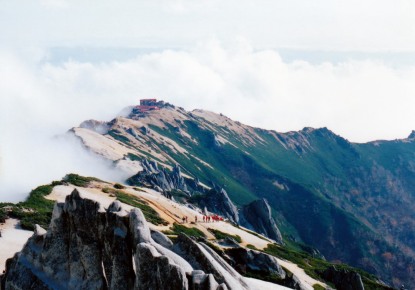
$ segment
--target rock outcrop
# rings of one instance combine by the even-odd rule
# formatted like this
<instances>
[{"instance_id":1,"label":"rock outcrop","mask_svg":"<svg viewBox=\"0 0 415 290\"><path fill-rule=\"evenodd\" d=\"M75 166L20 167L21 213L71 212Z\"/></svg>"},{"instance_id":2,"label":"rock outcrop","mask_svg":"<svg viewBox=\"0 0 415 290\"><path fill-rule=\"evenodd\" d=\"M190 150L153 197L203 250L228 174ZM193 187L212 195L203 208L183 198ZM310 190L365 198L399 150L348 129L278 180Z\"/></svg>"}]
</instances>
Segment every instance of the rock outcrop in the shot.
<instances>
[{"instance_id":1,"label":"rock outcrop","mask_svg":"<svg viewBox=\"0 0 415 290\"><path fill-rule=\"evenodd\" d=\"M211 290L222 289L249 289L242 276L223 259L204 243L195 241L184 235L179 235L178 241L174 244L164 235L155 231L151 232L141 211L136 208L127 213L118 201L114 202L106 210L98 203L92 200L82 198L78 191L74 190L66 199L64 203L57 203L54 208L53 215L48 231L38 227L23 249L7 262L6 271L1 280L1 289L146 289L207 289Z\"/></svg>"},{"instance_id":2,"label":"rock outcrop","mask_svg":"<svg viewBox=\"0 0 415 290\"><path fill-rule=\"evenodd\" d=\"M235 223L239 223L239 217L237 208L232 202L224 189L214 184L212 189L208 190L200 185L198 179L194 179L184 178L181 173L180 165L175 165L171 172L163 168L159 168L156 162L145 159L141 162L144 169L128 179L127 182L131 185L137 185L149 187L162 192L166 197L171 198L172 196L171 192L175 190L185 193L189 197L196 193L200 195L195 203L201 208L205 208L210 212L215 213L224 217Z\"/></svg>"},{"instance_id":3,"label":"rock outcrop","mask_svg":"<svg viewBox=\"0 0 415 290\"><path fill-rule=\"evenodd\" d=\"M154 161L149 161L145 159L141 162L144 169L128 179L127 182L132 185L142 185L153 188L160 191L165 192L169 192L173 190L178 190L189 193L186 183L184 179L181 175L181 171L179 165L174 165L172 172L170 172L163 168L159 170L157 163Z\"/></svg>"},{"instance_id":4,"label":"rock outcrop","mask_svg":"<svg viewBox=\"0 0 415 290\"><path fill-rule=\"evenodd\" d=\"M254 201L249 204L242 207L241 212L241 225L256 231L276 241L277 243L282 244L283 242L281 234L271 214L271 209L266 199L260 199L255 201Z\"/></svg>"},{"instance_id":5,"label":"rock outcrop","mask_svg":"<svg viewBox=\"0 0 415 290\"><path fill-rule=\"evenodd\" d=\"M338 269L334 266L331 266L322 273L322 277L326 280L333 283L338 290L365 290L360 274L356 272L343 269Z\"/></svg>"},{"instance_id":6,"label":"rock outcrop","mask_svg":"<svg viewBox=\"0 0 415 290\"><path fill-rule=\"evenodd\" d=\"M240 247L231 248L225 249L225 254L229 257L229 261L232 266L240 273L245 274L249 273L258 274L265 276L273 276L278 279L282 280L285 279L286 275L285 271L281 267L278 262L278 260L274 257L265 253L261 252Z\"/></svg>"},{"instance_id":7,"label":"rock outcrop","mask_svg":"<svg viewBox=\"0 0 415 290\"><path fill-rule=\"evenodd\" d=\"M229 197L226 191L222 188L214 186L214 188L206 192L203 197L198 202L198 206L201 208L206 208L211 212L213 212L227 218L234 223L239 224L239 216L238 211L236 207L232 202Z\"/></svg>"}]
</instances>

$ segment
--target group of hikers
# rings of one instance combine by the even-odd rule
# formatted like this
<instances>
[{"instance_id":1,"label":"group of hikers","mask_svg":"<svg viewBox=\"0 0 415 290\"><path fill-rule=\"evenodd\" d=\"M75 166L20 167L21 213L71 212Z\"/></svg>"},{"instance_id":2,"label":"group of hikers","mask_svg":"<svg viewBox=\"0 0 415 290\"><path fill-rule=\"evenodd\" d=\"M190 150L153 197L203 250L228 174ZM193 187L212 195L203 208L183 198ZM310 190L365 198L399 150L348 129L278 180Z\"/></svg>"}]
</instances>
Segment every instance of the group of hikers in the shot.
<instances>
[{"instance_id":1,"label":"group of hikers","mask_svg":"<svg viewBox=\"0 0 415 290\"><path fill-rule=\"evenodd\" d=\"M217 215L203 215L202 219L199 221L208 222L215 222L221 221L225 220L221 217ZM188 223L188 218L187 216L183 216L182 218L182 222L184 223ZM199 220L197 214L194 219L194 222L197 223L198 221Z\"/></svg>"}]
</instances>

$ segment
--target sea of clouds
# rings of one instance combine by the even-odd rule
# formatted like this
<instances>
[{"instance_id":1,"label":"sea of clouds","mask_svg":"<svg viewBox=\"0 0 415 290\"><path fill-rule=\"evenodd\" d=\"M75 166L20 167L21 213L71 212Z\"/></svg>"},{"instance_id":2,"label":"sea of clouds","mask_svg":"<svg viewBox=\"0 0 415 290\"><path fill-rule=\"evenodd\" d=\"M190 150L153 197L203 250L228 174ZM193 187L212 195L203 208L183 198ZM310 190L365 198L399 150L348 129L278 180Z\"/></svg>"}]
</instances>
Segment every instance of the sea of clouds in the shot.
<instances>
[{"instance_id":1,"label":"sea of clouds","mask_svg":"<svg viewBox=\"0 0 415 290\"><path fill-rule=\"evenodd\" d=\"M124 61L80 62L75 59L56 63L47 62L47 51L40 51L28 56L8 50L0 51L0 194L0 201L23 199L32 187L61 178L69 172L96 176L107 180L122 181L125 177L113 170L111 164L85 151L78 140L66 135L66 131L86 119L111 120L126 106L137 104L140 98L159 98L189 110L199 108L225 114L231 118L253 126L280 131L298 130L306 126L317 127L326 127L354 142L365 142L370 140L404 138L415 128L415 66L392 67L377 60L350 60L336 63L326 62L314 64L300 59L288 62L283 60L276 49L254 50L243 38L225 46L216 40L200 43L188 49L164 50L143 53Z\"/></svg>"}]
</instances>

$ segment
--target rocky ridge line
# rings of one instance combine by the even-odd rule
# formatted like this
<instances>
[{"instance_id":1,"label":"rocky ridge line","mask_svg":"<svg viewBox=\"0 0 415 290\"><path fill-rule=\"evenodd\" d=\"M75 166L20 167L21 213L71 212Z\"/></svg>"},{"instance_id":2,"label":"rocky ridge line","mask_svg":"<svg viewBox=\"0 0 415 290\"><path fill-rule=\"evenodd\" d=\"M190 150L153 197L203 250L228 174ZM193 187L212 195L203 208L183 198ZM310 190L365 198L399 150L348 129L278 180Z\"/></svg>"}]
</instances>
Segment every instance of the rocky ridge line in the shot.
<instances>
[{"instance_id":1,"label":"rocky ridge line","mask_svg":"<svg viewBox=\"0 0 415 290\"><path fill-rule=\"evenodd\" d=\"M156 231L151 232L141 211L136 208L127 213L118 201L113 202L106 210L96 201L82 198L76 189L66 198L65 203L55 203L53 215L48 231L37 226L34 234L28 241L22 250L7 262L5 274L1 278L0 289L206 289L210 290L223 289L250 289L243 277L222 258L203 242L198 242L184 235L179 235L178 240L175 244L166 236ZM283 279L285 274L277 265L272 265Z\"/></svg>"}]
</instances>

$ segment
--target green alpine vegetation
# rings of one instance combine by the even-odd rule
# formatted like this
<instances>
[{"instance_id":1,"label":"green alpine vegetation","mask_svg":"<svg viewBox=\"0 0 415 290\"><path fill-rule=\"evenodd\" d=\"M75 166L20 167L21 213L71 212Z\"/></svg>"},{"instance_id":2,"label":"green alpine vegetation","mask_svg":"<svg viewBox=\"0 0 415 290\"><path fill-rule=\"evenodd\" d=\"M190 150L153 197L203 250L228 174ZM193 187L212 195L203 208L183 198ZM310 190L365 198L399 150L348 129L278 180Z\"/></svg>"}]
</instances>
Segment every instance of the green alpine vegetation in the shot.
<instances>
[{"instance_id":1,"label":"green alpine vegetation","mask_svg":"<svg viewBox=\"0 0 415 290\"><path fill-rule=\"evenodd\" d=\"M242 241L241 237L237 235L233 235L223 232L219 230L210 228L209 231L210 232L214 235L216 239L220 240L223 239L230 238L234 240L238 243L241 243Z\"/></svg>"},{"instance_id":2,"label":"green alpine vegetation","mask_svg":"<svg viewBox=\"0 0 415 290\"><path fill-rule=\"evenodd\" d=\"M25 201L14 204L11 206L12 208L8 215L15 218L20 219L20 224L23 229L34 230L35 224L37 224L44 228L48 228L51 219L54 202L45 198L48 195L52 192L53 186L59 184L59 182L54 182L53 184L43 185L36 188L31 191L28 197Z\"/></svg>"},{"instance_id":3,"label":"green alpine vegetation","mask_svg":"<svg viewBox=\"0 0 415 290\"><path fill-rule=\"evenodd\" d=\"M343 269L352 272L356 272L361 275L365 290L392 290L393 288L379 284L377 277L364 271L360 269L351 267L345 264L334 264L324 260L310 256L308 253L290 249L290 248L274 244L270 244L267 248L263 249L265 253L290 261L296 264L303 269L309 276L314 278L318 280L324 281L324 276L321 274L330 267L334 266L338 269ZM326 281L326 283L330 284L330 282Z\"/></svg>"},{"instance_id":4,"label":"green alpine vegetation","mask_svg":"<svg viewBox=\"0 0 415 290\"><path fill-rule=\"evenodd\" d=\"M283 133L251 127L232 120L222 115L200 110L189 112L172 106L137 117L141 120L135 126L134 119L138 116L120 117L106 124L110 127L109 134L130 151L123 159L139 160L152 159L158 162L160 167L170 168L179 163L183 173L207 186L217 185L224 188L233 202L240 207L260 198L266 198L286 243L293 242L306 245L319 250L328 261L351 264L376 275L396 286L403 284L414 288L415 268L410 266L415 263L415 182L415 133L401 140L353 143L325 128L305 128L299 131ZM149 129L142 132L143 126ZM137 135L130 134L133 129Z\"/></svg>"},{"instance_id":5,"label":"green alpine vegetation","mask_svg":"<svg viewBox=\"0 0 415 290\"><path fill-rule=\"evenodd\" d=\"M185 234L191 237L202 238L206 238L206 235L200 230L194 227L188 227L180 224L174 223L170 230L164 231L163 232L164 234L169 235L177 235L181 233Z\"/></svg>"},{"instance_id":6,"label":"green alpine vegetation","mask_svg":"<svg viewBox=\"0 0 415 290\"><path fill-rule=\"evenodd\" d=\"M71 173L72 174L68 174L61 180L70 184L81 187L86 187L93 181L97 181L101 182L103 181L99 179L94 177L86 177Z\"/></svg>"}]
</instances>

